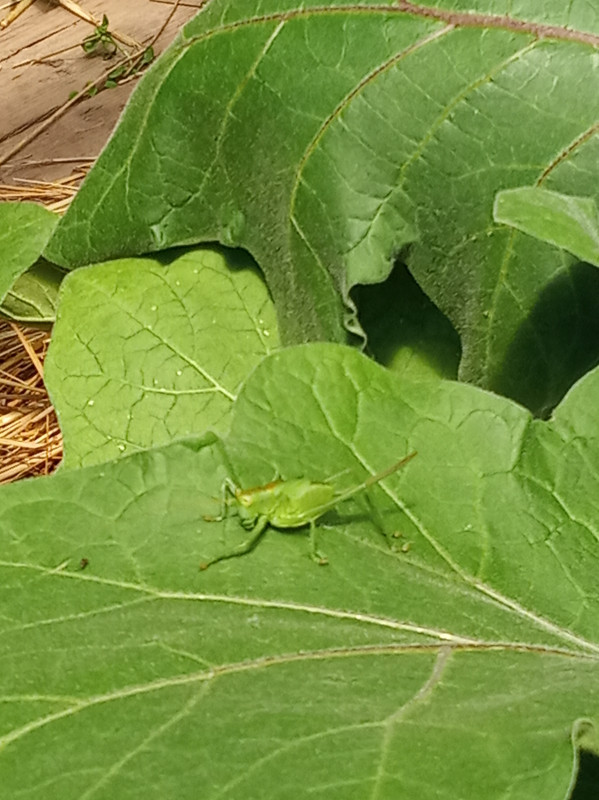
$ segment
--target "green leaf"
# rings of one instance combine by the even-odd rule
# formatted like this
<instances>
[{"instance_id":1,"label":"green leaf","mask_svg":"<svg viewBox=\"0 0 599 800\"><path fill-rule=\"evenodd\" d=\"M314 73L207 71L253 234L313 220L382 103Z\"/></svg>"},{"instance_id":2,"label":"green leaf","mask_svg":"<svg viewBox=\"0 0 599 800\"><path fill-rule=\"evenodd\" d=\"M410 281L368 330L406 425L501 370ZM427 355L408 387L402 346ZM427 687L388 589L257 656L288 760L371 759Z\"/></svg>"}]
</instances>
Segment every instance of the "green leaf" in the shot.
<instances>
[{"instance_id":1,"label":"green leaf","mask_svg":"<svg viewBox=\"0 0 599 800\"><path fill-rule=\"evenodd\" d=\"M494 206L494 220L509 225L530 235L568 251L583 260L599 267L599 215L595 201L591 198L569 196L536 187L522 187L515 189L502 191L497 194Z\"/></svg>"},{"instance_id":2,"label":"green leaf","mask_svg":"<svg viewBox=\"0 0 599 800\"><path fill-rule=\"evenodd\" d=\"M0 303L2 303L18 277L36 262L51 236L58 221L58 216L37 203L24 202L20 203L0 203Z\"/></svg>"},{"instance_id":3,"label":"green leaf","mask_svg":"<svg viewBox=\"0 0 599 800\"><path fill-rule=\"evenodd\" d=\"M125 65L120 65L110 72L108 76L108 80L115 82L119 78L125 75L126 69Z\"/></svg>"},{"instance_id":4,"label":"green leaf","mask_svg":"<svg viewBox=\"0 0 599 800\"><path fill-rule=\"evenodd\" d=\"M0 313L10 319L31 325L38 325L43 326L53 323L56 315L59 288L64 276L64 271L41 258L17 279L5 297L0 307Z\"/></svg>"},{"instance_id":5,"label":"green leaf","mask_svg":"<svg viewBox=\"0 0 599 800\"><path fill-rule=\"evenodd\" d=\"M81 44L82 48L86 54L92 53L100 43L100 38L99 40L98 34L95 33L86 38Z\"/></svg>"},{"instance_id":6,"label":"green leaf","mask_svg":"<svg viewBox=\"0 0 599 800\"><path fill-rule=\"evenodd\" d=\"M599 753L599 615L597 587L598 370L574 387L549 422L534 421L522 407L469 386L443 381L408 382L349 349L331 345L309 345L273 353L252 373L238 399L224 458L215 435L0 489L2 719L0 735L0 783L6 796L38 796L41 785L62 798L198 798L330 798L468 797L563 800L572 782L573 749L579 742ZM268 531L252 554L197 571L200 559L247 535L233 515L221 524L203 520L215 510L221 478L231 473L247 487L278 474L319 479L349 468L337 481L349 483L392 462L415 447L419 455L403 470L323 519L318 532L330 566L320 568L308 559L305 533ZM388 548L380 527L393 541L411 543L408 552Z\"/></svg>"},{"instance_id":7,"label":"green leaf","mask_svg":"<svg viewBox=\"0 0 599 800\"><path fill-rule=\"evenodd\" d=\"M528 320L510 346L509 358L494 382L495 388L520 401L540 416L545 417L576 380L598 364L599 358L599 271L593 266L579 262L571 265L565 273L557 275L541 294ZM532 354L536 359L531 362Z\"/></svg>"},{"instance_id":8,"label":"green leaf","mask_svg":"<svg viewBox=\"0 0 599 800\"><path fill-rule=\"evenodd\" d=\"M346 341L350 331L360 331L347 297L352 285L384 280L398 251L409 244L405 262L421 287L457 330L462 340L461 378L502 392L522 362L529 364L527 391L532 394L540 373L556 368L544 342L544 327L535 312L545 290L567 280L573 259L552 246L497 225L491 216L496 192L529 183L568 194L597 198L596 96L599 89L595 47L599 41L599 13L583 3L565 4L560 0L528 0L517 8L485 0L457 4L434 0L426 5L368 2L355 5L317 0L213 0L188 25L138 86L115 133L47 248L48 257L69 266L196 241L219 241L248 249L263 269L278 311L285 343L319 339ZM560 397L544 396L537 407L551 407Z\"/></svg>"},{"instance_id":9,"label":"green leaf","mask_svg":"<svg viewBox=\"0 0 599 800\"><path fill-rule=\"evenodd\" d=\"M59 311L45 367L46 384L58 415L64 439L64 465L72 466L102 462L130 451L160 444L210 428L226 430L232 403L241 383L262 357L278 346L277 324L268 292L251 259L244 252L201 248L184 252L164 253L161 259L141 258L109 262L70 273L61 290Z\"/></svg>"}]
</instances>

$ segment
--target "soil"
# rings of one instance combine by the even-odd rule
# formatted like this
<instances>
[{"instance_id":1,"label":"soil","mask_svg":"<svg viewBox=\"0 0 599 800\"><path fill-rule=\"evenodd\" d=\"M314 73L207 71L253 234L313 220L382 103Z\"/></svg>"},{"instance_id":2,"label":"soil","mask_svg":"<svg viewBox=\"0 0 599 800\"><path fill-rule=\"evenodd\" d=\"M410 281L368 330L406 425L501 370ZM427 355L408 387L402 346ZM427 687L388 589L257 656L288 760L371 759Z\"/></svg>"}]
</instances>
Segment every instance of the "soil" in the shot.
<instances>
[{"instance_id":1,"label":"soil","mask_svg":"<svg viewBox=\"0 0 599 800\"><path fill-rule=\"evenodd\" d=\"M17 181L52 181L67 175L80 164L86 166L98 155L109 137L130 94L137 82L137 78L117 87L100 91L92 98L87 97L70 108L46 130L16 154L1 163L18 143L67 101L70 93L79 91L112 65L100 55L86 55L81 46L82 40L94 33L94 26L76 16L55 0L36 0L18 18L3 29L0 24L0 184L13 184ZM105 14L109 21L109 28L142 44L147 44L160 29L173 8L173 3L154 0L81 0L80 7L100 21ZM179 3L169 23L153 47L157 56L171 42L180 28L196 14L204 0L187 0ZM0 12L0 21L10 12L5 6Z\"/></svg>"}]
</instances>

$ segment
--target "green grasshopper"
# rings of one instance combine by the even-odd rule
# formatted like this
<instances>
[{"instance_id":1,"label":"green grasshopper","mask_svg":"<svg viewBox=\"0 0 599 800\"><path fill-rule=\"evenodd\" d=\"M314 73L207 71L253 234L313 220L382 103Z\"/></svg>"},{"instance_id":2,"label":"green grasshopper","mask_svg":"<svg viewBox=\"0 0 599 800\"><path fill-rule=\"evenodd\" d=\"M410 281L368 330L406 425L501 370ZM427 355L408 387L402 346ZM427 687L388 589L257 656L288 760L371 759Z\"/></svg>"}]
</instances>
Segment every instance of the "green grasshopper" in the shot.
<instances>
[{"instance_id":1,"label":"green grasshopper","mask_svg":"<svg viewBox=\"0 0 599 800\"><path fill-rule=\"evenodd\" d=\"M218 562L251 552L269 525L276 529L294 529L310 525L311 558L321 565L326 565L329 561L317 551L315 537L316 521L339 503L377 483L394 473L416 456L414 451L391 466L347 490L336 493L334 487L329 482L317 482L304 478L285 480L276 480L261 486L245 489L238 488L229 477L224 480L222 494L222 513L216 517L203 517L208 521L221 521L227 516L228 502L227 493L236 502L238 515L242 526L251 531L251 536L234 548L201 564L200 569L204 570Z\"/></svg>"}]
</instances>

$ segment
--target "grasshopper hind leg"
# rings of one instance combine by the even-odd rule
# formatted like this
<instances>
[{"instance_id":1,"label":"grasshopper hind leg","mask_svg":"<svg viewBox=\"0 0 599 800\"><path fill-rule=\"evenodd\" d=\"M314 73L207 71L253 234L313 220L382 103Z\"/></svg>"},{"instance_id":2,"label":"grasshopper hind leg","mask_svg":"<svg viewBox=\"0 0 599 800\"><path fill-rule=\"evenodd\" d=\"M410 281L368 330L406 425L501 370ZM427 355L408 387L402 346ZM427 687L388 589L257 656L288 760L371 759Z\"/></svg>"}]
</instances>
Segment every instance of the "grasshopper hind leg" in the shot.
<instances>
[{"instance_id":1,"label":"grasshopper hind leg","mask_svg":"<svg viewBox=\"0 0 599 800\"><path fill-rule=\"evenodd\" d=\"M372 524L384 545L391 551L395 551L396 547L393 538L393 534L389 534L381 512L368 493L365 492L364 501L367 506L370 519Z\"/></svg>"},{"instance_id":2,"label":"grasshopper hind leg","mask_svg":"<svg viewBox=\"0 0 599 800\"><path fill-rule=\"evenodd\" d=\"M245 555L254 549L263 535L268 524L268 519L264 516L260 516L253 527L249 538L237 546L228 551L200 564L200 570L204 570L216 563L233 558Z\"/></svg>"}]
</instances>

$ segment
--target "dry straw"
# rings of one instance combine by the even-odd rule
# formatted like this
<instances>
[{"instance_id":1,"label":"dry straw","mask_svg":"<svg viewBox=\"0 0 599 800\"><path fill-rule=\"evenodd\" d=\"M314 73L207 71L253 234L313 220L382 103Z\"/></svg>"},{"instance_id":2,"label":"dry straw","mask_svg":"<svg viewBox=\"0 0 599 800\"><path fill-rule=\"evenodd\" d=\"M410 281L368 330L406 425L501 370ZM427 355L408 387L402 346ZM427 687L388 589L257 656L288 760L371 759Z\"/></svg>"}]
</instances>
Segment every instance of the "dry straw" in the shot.
<instances>
[{"instance_id":1,"label":"dry straw","mask_svg":"<svg viewBox=\"0 0 599 800\"><path fill-rule=\"evenodd\" d=\"M10 322L2 321L0 325L0 483L7 483L21 478L50 473L58 466L62 455L62 439L58 423L43 382L43 363L50 337L48 332L25 328Z\"/></svg>"}]
</instances>

